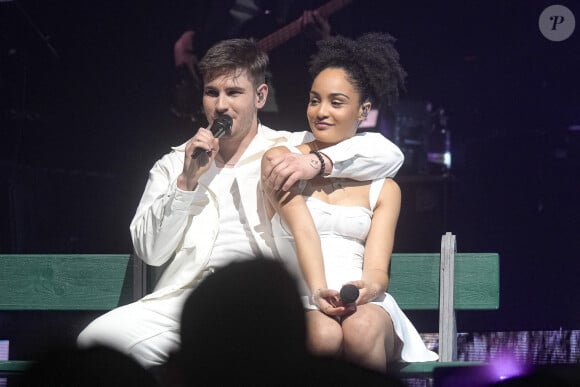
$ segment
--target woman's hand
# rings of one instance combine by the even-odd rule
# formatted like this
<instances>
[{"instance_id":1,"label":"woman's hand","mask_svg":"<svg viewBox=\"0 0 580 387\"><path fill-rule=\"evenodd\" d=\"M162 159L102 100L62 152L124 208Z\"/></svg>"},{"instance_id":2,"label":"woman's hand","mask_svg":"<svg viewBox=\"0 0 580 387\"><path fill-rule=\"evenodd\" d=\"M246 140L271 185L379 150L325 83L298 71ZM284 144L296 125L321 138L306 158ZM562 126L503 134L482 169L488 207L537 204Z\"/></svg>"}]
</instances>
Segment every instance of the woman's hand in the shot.
<instances>
[{"instance_id":1,"label":"woman's hand","mask_svg":"<svg viewBox=\"0 0 580 387\"><path fill-rule=\"evenodd\" d=\"M373 301L377 298L378 294L378 286L363 280L359 280L355 281L351 281L345 284L351 284L355 286L359 289L359 296L356 302L357 305L361 305L366 304Z\"/></svg>"},{"instance_id":2,"label":"woman's hand","mask_svg":"<svg viewBox=\"0 0 580 387\"><path fill-rule=\"evenodd\" d=\"M330 289L321 288L312 293L312 300L314 304L318 307L321 312L329 316L339 316L343 315L346 309L340 301L340 296L338 291Z\"/></svg>"}]
</instances>

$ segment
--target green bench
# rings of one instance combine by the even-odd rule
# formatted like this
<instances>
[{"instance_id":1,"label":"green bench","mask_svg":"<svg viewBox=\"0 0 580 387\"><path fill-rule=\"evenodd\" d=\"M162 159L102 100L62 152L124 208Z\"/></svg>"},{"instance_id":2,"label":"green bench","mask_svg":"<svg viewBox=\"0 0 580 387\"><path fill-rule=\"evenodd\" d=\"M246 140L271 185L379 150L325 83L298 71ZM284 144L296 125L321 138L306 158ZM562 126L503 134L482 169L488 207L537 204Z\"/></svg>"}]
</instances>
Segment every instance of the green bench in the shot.
<instances>
[{"instance_id":1,"label":"green bench","mask_svg":"<svg viewBox=\"0 0 580 387\"><path fill-rule=\"evenodd\" d=\"M0 254L0 309L0 313L19 312L85 312L104 312L141 298L145 293L146 276L145 265L139 260L130 255L122 254L109 255L101 254ZM27 358L17 360L0 361L0 376L10 376L21 373L32 363ZM20 337L5 337L0 331L0 339L9 339L11 344L17 344Z\"/></svg>"},{"instance_id":2,"label":"green bench","mask_svg":"<svg viewBox=\"0 0 580 387\"><path fill-rule=\"evenodd\" d=\"M424 377L433 374L434 367L449 366L469 366L482 364L474 362L457 361L457 332L455 310L497 310L499 306L499 255L495 253L456 253L456 236L448 232L441 237L441 253L392 253L389 291L403 310L439 310L438 351L440 359L434 362L424 362L405 364L398 370L402 377Z\"/></svg>"},{"instance_id":3,"label":"green bench","mask_svg":"<svg viewBox=\"0 0 580 387\"><path fill-rule=\"evenodd\" d=\"M2 275L0 279L0 311L106 311L142 297L146 293L148 273L143 263L129 255L28 255L8 254L0 256ZM440 366L470 365L475 363L456 362L456 337L455 310L493 310L499 308L499 256L494 253L455 253L455 236L448 233L442 236L441 253L393 253L391 263L391 282L389 290L403 310L439 310L439 347L440 361L434 362L403 364L399 371L403 377L422 377L432 374L434 368ZM21 372L31 363L25 359L18 360L0 361L0 374L8 375ZM14 341L18 338L0 337Z\"/></svg>"}]
</instances>

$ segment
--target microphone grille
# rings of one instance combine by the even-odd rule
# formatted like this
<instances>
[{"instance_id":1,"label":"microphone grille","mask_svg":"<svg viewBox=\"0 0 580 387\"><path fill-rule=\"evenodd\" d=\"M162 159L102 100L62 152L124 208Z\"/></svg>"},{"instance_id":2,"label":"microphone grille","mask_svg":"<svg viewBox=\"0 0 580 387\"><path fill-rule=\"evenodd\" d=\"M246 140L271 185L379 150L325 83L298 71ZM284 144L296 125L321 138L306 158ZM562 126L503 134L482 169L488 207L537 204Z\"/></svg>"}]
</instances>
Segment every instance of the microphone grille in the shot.
<instances>
[{"instance_id":1,"label":"microphone grille","mask_svg":"<svg viewBox=\"0 0 580 387\"><path fill-rule=\"evenodd\" d=\"M212 125L211 130L215 137L220 137L225 134L228 135L230 134L231 128L233 121L231 117L227 115L223 115L216 118L216 119Z\"/></svg>"},{"instance_id":2,"label":"microphone grille","mask_svg":"<svg viewBox=\"0 0 580 387\"><path fill-rule=\"evenodd\" d=\"M351 284L347 284L342 287L340 291L340 297L343 303L347 304L354 303L359 296L359 289L355 286Z\"/></svg>"}]
</instances>

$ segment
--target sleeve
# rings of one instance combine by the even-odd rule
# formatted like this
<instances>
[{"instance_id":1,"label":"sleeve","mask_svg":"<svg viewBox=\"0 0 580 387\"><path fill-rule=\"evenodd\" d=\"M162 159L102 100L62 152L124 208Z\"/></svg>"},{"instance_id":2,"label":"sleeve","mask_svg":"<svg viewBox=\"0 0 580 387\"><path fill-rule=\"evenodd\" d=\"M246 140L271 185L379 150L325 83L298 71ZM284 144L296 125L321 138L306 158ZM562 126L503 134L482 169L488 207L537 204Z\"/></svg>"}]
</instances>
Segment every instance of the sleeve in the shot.
<instances>
[{"instance_id":1,"label":"sleeve","mask_svg":"<svg viewBox=\"0 0 580 387\"><path fill-rule=\"evenodd\" d=\"M370 180L387 177L394 177L402 165L404 160L404 156L399 147L394 144L381 134L372 132L361 132L349 139L327 148L321 151L333 161L333 169L327 177L335 177L350 178L361 181Z\"/></svg>"},{"instance_id":2,"label":"sleeve","mask_svg":"<svg viewBox=\"0 0 580 387\"><path fill-rule=\"evenodd\" d=\"M134 217L130 225L130 231L134 249L136 253L145 263L155 266L161 265L171 258L181 242L191 214L195 214L196 207L200 209L208 202L200 191L204 190L200 185L193 191L184 191L177 188L176 178L172 178L170 164L166 158L158 161L150 171L149 178Z\"/></svg>"}]
</instances>

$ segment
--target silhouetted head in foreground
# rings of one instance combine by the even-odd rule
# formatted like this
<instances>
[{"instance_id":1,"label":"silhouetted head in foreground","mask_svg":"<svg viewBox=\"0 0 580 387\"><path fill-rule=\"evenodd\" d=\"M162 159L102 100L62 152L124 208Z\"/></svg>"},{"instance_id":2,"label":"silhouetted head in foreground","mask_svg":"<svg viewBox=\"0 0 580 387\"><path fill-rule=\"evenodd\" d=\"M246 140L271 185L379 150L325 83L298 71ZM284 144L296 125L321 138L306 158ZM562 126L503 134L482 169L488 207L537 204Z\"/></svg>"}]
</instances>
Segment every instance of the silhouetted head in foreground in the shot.
<instances>
[{"instance_id":1,"label":"silhouetted head in foreground","mask_svg":"<svg viewBox=\"0 0 580 387\"><path fill-rule=\"evenodd\" d=\"M256 369L267 373L267 369L278 369L290 371L291 363L297 360L302 361L306 355L305 316L295 282L281 263L268 259L259 258L250 261L236 262L218 270L202 282L192 293L184 305L181 328L182 346L181 358L184 363L186 373L192 372L193 382L199 382L200 372L215 381L221 376L252 375Z\"/></svg>"},{"instance_id":2,"label":"silhouetted head in foreground","mask_svg":"<svg viewBox=\"0 0 580 387\"><path fill-rule=\"evenodd\" d=\"M288 386L303 385L404 386L384 375L333 359L324 359L311 356L306 349L306 333L305 314L295 280L279 261L261 258L252 260L232 263L210 275L192 292L184 306L181 324L181 351L177 358L188 386L220 385L283 385Z\"/></svg>"}]
</instances>

